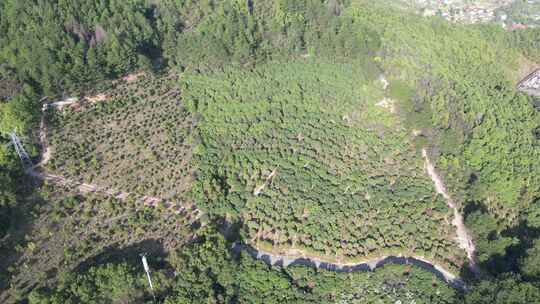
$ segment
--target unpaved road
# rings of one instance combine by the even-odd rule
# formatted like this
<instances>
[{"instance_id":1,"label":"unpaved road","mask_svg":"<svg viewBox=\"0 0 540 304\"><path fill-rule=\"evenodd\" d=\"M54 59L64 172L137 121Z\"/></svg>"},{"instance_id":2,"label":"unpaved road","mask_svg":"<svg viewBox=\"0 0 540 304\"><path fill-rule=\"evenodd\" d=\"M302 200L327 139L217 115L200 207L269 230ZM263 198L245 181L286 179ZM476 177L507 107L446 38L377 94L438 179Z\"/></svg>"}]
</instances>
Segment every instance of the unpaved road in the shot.
<instances>
[{"instance_id":1,"label":"unpaved road","mask_svg":"<svg viewBox=\"0 0 540 304\"><path fill-rule=\"evenodd\" d=\"M472 236L471 235L465 226L463 217L459 211L457 205L448 193L441 178L437 173L434 166L429 158L426 148L422 148L422 155L425 160L425 168L427 173L433 181L436 191L443 196L446 201L448 206L453 210L454 216L452 223L456 228L456 233L457 235L456 240L461 248L466 251L471 269L476 272L477 268L475 261L475 246L472 240Z\"/></svg>"},{"instance_id":2,"label":"unpaved road","mask_svg":"<svg viewBox=\"0 0 540 304\"><path fill-rule=\"evenodd\" d=\"M426 258L421 256L405 256L401 255L391 256L383 256L356 263L343 263L329 262L322 259L312 257L305 255L296 249L293 254L286 253L284 254L278 254L262 250L255 247L237 243L233 245L233 250L237 252L241 250L246 250L252 257L263 261L270 265L278 265L284 267L292 265L299 265L339 272L372 271L376 268L390 263L395 264L410 265L414 265L432 273L449 284L457 288L464 288L464 282L458 277L449 271L439 265L430 261Z\"/></svg>"},{"instance_id":3,"label":"unpaved road","mask_svg":"<svg viewBox=\"0 0 540 304\"><path fill-rule=\"evenodd\" d=\"M188 214L195 221L200 218L202 212L193 206L189 206L177 205L156 197L138 195L131 193L110 189L92 184L82 183L70 180L61 176L55 175L49 173L37 171L32 168L26 172L32 176L39 179L48 181L58 185L76 188L81 193L100 193L121 200L125 200L130 197L135 198L138 202L148 206L155 207L161 204L166 208L171 208L173 212L177 214L184 213Z\"/></svg>"}]
</instances>

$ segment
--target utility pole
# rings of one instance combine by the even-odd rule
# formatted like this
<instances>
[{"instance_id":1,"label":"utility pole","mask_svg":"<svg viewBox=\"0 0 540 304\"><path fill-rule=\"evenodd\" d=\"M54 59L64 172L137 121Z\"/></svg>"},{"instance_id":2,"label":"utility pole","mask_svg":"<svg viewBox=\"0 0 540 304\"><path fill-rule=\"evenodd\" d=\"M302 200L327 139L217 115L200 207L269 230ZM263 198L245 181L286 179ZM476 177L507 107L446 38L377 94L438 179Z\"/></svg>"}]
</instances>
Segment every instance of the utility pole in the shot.
<instances>
[{"instance_id":1,"label":"utility pole","mask_svg":"<svg viewBox=\"0 0 540 304\"><path fill-rule=\"evenodd\" d=\"M152 295L155 302L155 296L153 288L153 285L151 280L150 271L147 261L146 256L146 254L141 254L142 261L144 270L145 270L149 284Z\"/></svg>"}]
</instances>

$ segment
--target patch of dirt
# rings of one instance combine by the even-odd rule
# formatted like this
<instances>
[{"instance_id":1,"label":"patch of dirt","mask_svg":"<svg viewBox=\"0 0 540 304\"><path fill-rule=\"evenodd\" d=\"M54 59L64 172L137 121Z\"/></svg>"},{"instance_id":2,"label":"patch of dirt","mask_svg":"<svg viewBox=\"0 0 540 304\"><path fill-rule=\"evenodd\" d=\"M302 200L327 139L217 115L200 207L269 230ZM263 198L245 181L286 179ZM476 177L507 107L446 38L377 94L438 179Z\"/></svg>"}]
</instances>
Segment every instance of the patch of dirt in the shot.
<instances>
[{"instance_id":1,"label":"patch of dirt","mask_svg":"<svg viewBox=\"0 0 540 304\"><path fill-rule=\"evenodd\" d=\"M388 98L383 98L380 102L376 103L376 106L382 107L389 110L391 113L395 114L397 111L395 104L395 100Z\"/></svg>"},{"instance_id":2,"label":"patch of dirt","mask_svg":"<svg viewBox=\"0 0 540 304\"><path fill-rule=\"evenodd\" d=\"M387 89L389 85L389 83L385 76L382 73L380 77L379 76L379 81L381 82L383 90L387 90Z\"/></svg>"},{"instance_id":3,"label":"patch of dirt","mask_svg":"<svg viewBox=\"0 0 540 304\"><path fill-rule=\"evenodd\" d=\"M517 78L518 83L520 81L535 71L535 70L540 69L540 63L535 62L530 60L525 57L521 57L519 61L518 80Z\"/></svg>"},{"instance_id":4,"label":"patch of dirt","mask_svg":"<svg viewBox=\"0 0 540 304\"><path fill-rule=\"evenodd\" d=\"M179 214L187 211L194 220L198 220L202 215L202 212L195 206L190 204L182 205L174 204L157 197L141 196L127 192L104 188L94 184L81 183L68 179L64 177L32 169L28 172L31 176L62 186L66 186L76 188L80 194L95 193L99 193L122 200L126 200L130 197L136 198L142 204L152 207L157 207L158 205L162 205L169 209L171 209L174 213Z\"/></svg>"},{"instance_id":5,"label":"patch of dirt","mask_svg":"<svg viewBox=\"0 0 540 304\"><path fill-rule=\"evenodd\" d=\"M139 77L144 75L146 73L142 72L138 72L138 73L131 74L125 75L127 76L122 77L122 80L128 83L130 83L136 81Z\"/></svg>"},{"instance_id":6,"label":"patch of dirt","mask_svg":"<svg viewBox=\"0 0 540 304\"><path fill-rule=\"evenodd\" d=\"M44 116L43 116L40 123L40 127L39 136L41 147L42 154L40 163L37 165L45 165L51 159L52 155L52 150L49 144L48 144L46 136L47 132L47 127L46 125Z\"/></svg>"},{"instance_id":7,"label":"patch of dirt","mask_svg":"<svg viewBox=\"0 0 540 304\"><path fill-rule=\"evenodd\" d=\"M97 94L97 95L86 97L85 98L88 102L93 103L95 103L105 101L108 99L107 95L103 94Z\"/></svg>"},{"instance_id":8,"label":"patch of dirt","mask_svg":"<svg viewBox=\"0 0 540 304\"><path fill-rule=\"evenodd\" d=\"M417 137L423 135L423 131L422 130L414 129L412 131L412 135L413 137Z\"/></svg>"},{"instance_id":9,"label":"patch of dirt","mask_svg":"<svg viewBox=\"0 0 540 304\"><path fill-rule=\"evenodd\" d=\"M273 179L277 172L277 166L268 176L263 184L254 189L253 194L254 196L258 196L264 189L268 184L272 182Z\"/></svg>"}]
</instances>

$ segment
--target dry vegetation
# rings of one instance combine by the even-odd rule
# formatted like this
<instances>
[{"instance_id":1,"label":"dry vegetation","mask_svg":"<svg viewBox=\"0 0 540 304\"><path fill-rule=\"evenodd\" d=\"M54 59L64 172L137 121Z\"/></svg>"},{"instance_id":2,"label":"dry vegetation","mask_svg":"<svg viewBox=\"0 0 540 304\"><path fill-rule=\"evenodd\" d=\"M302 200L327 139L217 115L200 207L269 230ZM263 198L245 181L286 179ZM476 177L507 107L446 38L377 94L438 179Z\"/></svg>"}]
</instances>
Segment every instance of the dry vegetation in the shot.
<instances>
[{"instance_id":1,"label":"dry vegetation","mask_svg":"<svg viewBox=\"0 0 540 304\"><path fill-rule=\"evenodd\" d=\"M90 259L113 250L120 250L145 241L157 242L164 251L169 251L189 240L192 233L191 226L197 224L197 217L187 213L178 214L172 210L163 208L153 208L137 202L133 199L119 200L99 194L86 194L82 196L73 190L65 189L57 185L44 185L41 204L34 209L35 218L26 239L25 245L17 247L20 257L9 269L11 290L9 294L14 296L38 284L44 286L55 281L61 275L71 271Z\"/></svg>"},{"instance_id":2,"label":"dry vegetation","mask_svg":"<svg viewBox=\"0 0 540 304\"><path fill-rule=\"evenodd\" d=\"M107 101L83 104L82 107L68 109L49 113L50 126L47 130L51 145L55 152L49 166L52 171L69 178L122 191L157 197L168 200L181 201L188 190L192 177L190 166L191 154L190 134L193 126L193 120L181 103L176 77L172 76L158 78L150 75L139 75L136 81L128 82L117 82L114 88L101 94L107 97Z\"/></svg>"}]
</instances>

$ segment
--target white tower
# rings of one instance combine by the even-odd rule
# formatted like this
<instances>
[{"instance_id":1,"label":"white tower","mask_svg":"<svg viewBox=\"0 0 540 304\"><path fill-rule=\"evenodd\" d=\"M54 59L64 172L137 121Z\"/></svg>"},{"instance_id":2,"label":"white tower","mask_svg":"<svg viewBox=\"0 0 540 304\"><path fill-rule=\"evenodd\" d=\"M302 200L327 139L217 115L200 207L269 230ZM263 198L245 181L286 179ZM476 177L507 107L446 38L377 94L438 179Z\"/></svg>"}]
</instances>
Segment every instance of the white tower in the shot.
<instances>
[{"instance_id":1,"label":"white tower","mask_svg":"<svg viewBox=\"0 0 540 304\"><path fill-rule=\"evenodd\" d=\"M152 281L151 280L150 271L149 266L146 257L146 255L144 254L141 255L144 270L145 270L149 284L151 292L154 298L155 298Z\"/></svg>"}]
</instances>

